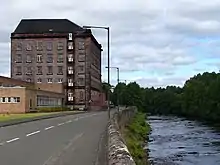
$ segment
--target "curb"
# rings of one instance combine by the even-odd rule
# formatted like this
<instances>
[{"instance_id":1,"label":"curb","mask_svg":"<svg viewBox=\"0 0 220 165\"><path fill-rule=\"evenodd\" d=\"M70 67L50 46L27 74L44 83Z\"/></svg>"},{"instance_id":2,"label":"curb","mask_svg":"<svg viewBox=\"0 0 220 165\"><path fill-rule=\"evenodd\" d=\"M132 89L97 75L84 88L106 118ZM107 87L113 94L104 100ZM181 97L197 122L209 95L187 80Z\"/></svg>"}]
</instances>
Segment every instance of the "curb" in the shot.
<instances>
[{"instance_id":1,"label":"curb","mask_svg":"<svg viewBox=\"0 0 220 165\"><path fill-rule=\"evenodd\" d=\"M9 121L4 122L0 122L0 128L3 127L5 127L19 124L31 122L41 120L49 119L53 118L62 117L70 115L80 114L89 113L89 112L68 112L59 114L48 115L35 117L26 119L16 119Z\"/></svg>"}]
</instances>

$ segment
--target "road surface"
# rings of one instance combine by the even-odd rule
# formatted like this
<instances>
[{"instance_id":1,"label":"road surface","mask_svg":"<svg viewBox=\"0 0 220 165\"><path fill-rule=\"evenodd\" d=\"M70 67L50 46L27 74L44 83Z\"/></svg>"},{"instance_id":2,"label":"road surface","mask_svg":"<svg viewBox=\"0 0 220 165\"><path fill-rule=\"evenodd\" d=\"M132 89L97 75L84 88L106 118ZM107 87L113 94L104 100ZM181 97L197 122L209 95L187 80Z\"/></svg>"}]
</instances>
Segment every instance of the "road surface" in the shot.
<instances>
[{"instance_id":1,"label":"road surface","mask_svg":"<svg viewBox=\"0 0 220 165\"><path fill-rule=\"evenodd\" d=\"M98 152L99 148L104 148L99 146L99 142L105 131L107 124L108 117L107 112L92 112L94 113L79 114L68 116L38 121L11 126L0 128L0 164L3 165L91 165L96 164Z\"/></svg>"}]
</instances>

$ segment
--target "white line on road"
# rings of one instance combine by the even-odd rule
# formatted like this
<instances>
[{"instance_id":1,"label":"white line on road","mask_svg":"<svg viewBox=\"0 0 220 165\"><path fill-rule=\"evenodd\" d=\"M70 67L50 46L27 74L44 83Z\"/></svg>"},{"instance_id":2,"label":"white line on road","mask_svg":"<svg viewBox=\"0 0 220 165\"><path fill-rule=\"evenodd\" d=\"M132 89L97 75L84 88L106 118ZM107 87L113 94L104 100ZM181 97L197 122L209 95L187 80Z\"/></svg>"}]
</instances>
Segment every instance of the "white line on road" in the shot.
<instances>
[{"instance_id":1,"label":"white line on road","mask_svg":"<svg viewBox=\"0 0 220 165\"><path fill-rule=\"evenodd\" d=\"M59 123L58 126L64 125L66 123Z\"/></svg>"},{"instance_id":2,"label":"white line on road","mask_svg":"<svg viewBox=\"0 0 220 165\"><path fill-rule=\"evenodd\" d=\"M71 120L70 120L65 123L71 123L73 121Z\"/></svg>"},{"instance_id":3,"label":"white line on road","mask_svg":"<svg viewBox=\"0 0 220 165\"><path fill-rule=\"evenodd\" d=\"M54 128L54 126L51 126L46 128L44 129L47 130Z\"/></svg>"},{"instance_id":4,"label":"white line on road","mask_svg":"<svg viewBox=\"0 0 220 165\"><path fill-rule=\"evenodd\" d=\"M63 149L59 150L52 155L49 159L45 161L43 165L53 165L57 163L58 163L58 161L66 152L66 151L71 149L72 152L75 150L74 145L75 142L85 134L83 133L77 135L72 139L71 139L69 143L66 145L65 145Z\"/></svg>"},{"instance_id":5,"label":"white line on road","mask_svg":"<svg viewBox=\"0 0 220 165\"><path fill-rule=\"evenodd\" d=\"M6 143L9 143L19 140L19 138L16 138L6 141Z\"/></svg>"},{"instance_id":6,"label":"white line on road","mask_svg":"<svg viewBox=\"0 0 220 165\"><path fill-rule=\"evenodd\" d=\"M40 133L40 131L37 131L33 132L29 134L25 135L28 136L26 137L34 135L38 133Z\"/></svg>"},{"instance_id":7,"label":"white line on road","mask_svg":"<svg viewBox=\"0 0 220 165\"><path fill-rule=\"evenodd\" d=\"M0 142L0 146L3 146L4 145L3 141L1 144Z\"/></svg>"}]
</instances>

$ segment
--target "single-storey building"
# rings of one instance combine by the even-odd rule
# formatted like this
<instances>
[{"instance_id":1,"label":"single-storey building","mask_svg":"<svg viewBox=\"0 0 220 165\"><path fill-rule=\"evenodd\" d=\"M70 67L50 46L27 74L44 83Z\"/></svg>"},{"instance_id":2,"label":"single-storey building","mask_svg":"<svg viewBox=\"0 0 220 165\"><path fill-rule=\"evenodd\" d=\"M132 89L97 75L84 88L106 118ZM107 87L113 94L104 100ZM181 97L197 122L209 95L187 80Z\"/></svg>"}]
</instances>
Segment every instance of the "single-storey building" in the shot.
<instances>
[{"instance_id":1,"label":"single-storey building","mask_svg":"<svg viewBox=\"0 0 220 165\"><path fill-rule=\"evenodd\" d=\"M0 113L24 113L28 112L35 111L39 108L44 107L61 107L64 105L65 101L65 95L63 89L63 85L61 84L36 84L6 77L4 77L0 76Z\"/></svg>"}]
</instances>

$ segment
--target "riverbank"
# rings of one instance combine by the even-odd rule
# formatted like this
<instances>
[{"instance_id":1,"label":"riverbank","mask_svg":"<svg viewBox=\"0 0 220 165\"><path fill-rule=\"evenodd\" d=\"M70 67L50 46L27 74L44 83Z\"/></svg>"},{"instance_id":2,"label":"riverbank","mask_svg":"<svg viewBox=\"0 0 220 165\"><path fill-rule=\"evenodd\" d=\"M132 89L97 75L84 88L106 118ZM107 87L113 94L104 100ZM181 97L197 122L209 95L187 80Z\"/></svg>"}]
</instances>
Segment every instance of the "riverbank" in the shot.
<instances>
[{"instance_id":1,"label":"riverbank","mask_svg":"<svg viewBox=\"0 0 220 165\"><path fill-rule=\"evenodd\" d=\"M142 113L137 113L130 123L122 130L124 139L125 139L127 146L131 154L137 165L148 165L148 155L146 151L144 150L144 146L146 146L146 144L147 138L150 132L150 126L147 122L146 124L146 114Z\"/></svg>"}]
</instances>

